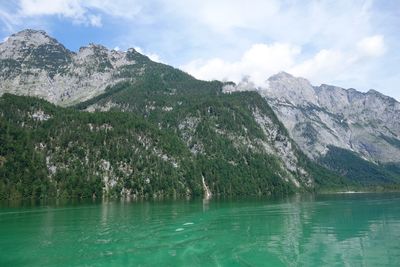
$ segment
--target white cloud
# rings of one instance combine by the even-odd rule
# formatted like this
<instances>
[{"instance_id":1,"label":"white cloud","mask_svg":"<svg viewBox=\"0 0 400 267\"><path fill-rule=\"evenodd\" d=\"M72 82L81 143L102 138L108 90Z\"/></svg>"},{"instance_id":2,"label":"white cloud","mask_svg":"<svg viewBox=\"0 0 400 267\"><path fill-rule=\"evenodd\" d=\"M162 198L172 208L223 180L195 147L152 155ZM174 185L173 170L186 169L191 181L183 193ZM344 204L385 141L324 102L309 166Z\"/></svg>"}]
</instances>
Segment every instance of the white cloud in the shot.
<instances>
[{"instance_id":1,"label":"white cloud","mask_svg":"<svg viewBox=\"0 0 400 267\"><path fill-rule=\"evenodd\" d=\"M59 16L70 19L75 23L95 26L99 26L99 21L101 22L98 15L88 14L88 11L80 0L59 0L55 1L49 0L20 0L19 5L19 10L18 15L23 18L25 17L48 16Z\"/></svg>"},{"instance_id":2,"label":"white cloud","mask_svg":"<svg viewBox=\"0 0 400 267\"><path fill-rule=\"evenodd\" d=\"M361 52L363 52L365 55L375 57L380 56L384 54L386 49L385 50L384 37L381 35L376 35L364 38L357 43L357 46Z\"/></svg>"},{"instance_id":3,"label":"white cloud","mask_svg":"<svg viewBox=\"0 0 400 267\"><path fill-rule=\"evenodd\" d=\"M342 77L349 79L350 75L355 82L361 76L368 80L368 76L366 66L373 65L376 59L380 57L385 53L386 49L383 35L375 35L362 38L354 47L347 47L347 49L323 49L310 58L298 63L288 70L290 72L296 75L305 77L317 83L325 83L334 80L338 80Z\"/></svg>"},{"instance_id":4,"label":"white cloud","mask_svg":"<svg viewBox=\"0 0 400 267\"><path fill-rule=\"evenodd\" d=\"M277 72L284 71L309 79L314 83L328 83L343 78L353 77L355 80L366 73L363 72L359 73L363 68L364 64L371 64L375 58L382 55L385 47L383 40L383 36L379 35L361 39L356 45L345 50L335 49L323 49L313 54L307 56L302 52L301 47L291 44L284 43L262 44L255 44L244 52L240 60L236 61L229 61L219 58L215 58L208 60L194 60L180 67L199 79L214 80L212 79L225 80L230 80L235 82L239 82L246 76L258 86L264 86L266 79Z\"/></svg>"},{"instance_id":5,"label":"white cloud","mask_svg":"<svg viewBox=\"0 0 400 267\"><path fill-rule=\"evenodd\" d=\"M2 42L6 42L9 38L9 36L7 36L3 38Z\"/></svg>"},{"instance_id":6,"label":"white cloud","mask_svg":"<svg viewBox=\"0 0 400 267\"><path fill-rule=\"evenodd\" d=\"M191 0L179 0L175 1L166 1L170 7L172 9L180 15L189 17L196 22L203 24L212 29L222 33L237 28L256 28L263 27L258 24L267 18L275 16L279 12L280 2L276 0L264 1L266 0L253 0L249 3L239 0L220 0L216 1L212 0L205 0L201 1Z\"/></svg>"},{"instance_id":7,"label":"white cloud","mask_svg":"<svg viewBox=\"0 0 400 267\"><path fill-rule=\"evenodd\" d=\"M175 1L166 1L171 14L182 18L187 24L182 26L197 28L205 28L211 32L215 32L224 36L229 36L233 41L237 41L238 34L245 36L250 34L254 37L259 36L266 36L274 42L294 43L300 45L308 43L336 46L345 46L367 34L370 28L370 23L372 0L357 0L353 1L343 0L332 1L274 0L254 0L246 2L241 0L205 0L201 1L193 0L177 0Z\"/></svg>"},{"instance_id":8,"label":"white cloud","mask_svg":"<svg viewBox=\"0 0 400 267\"><path fill-rule=\"evenodd\" d=\"M117 17L127 19L133 19L140 14L141 10L142 12L143 1L135 0L78 0L82 6L89 10L94 9L98 10L105 14L109 15L113 17Z\"/></svg>"},{"instance_id":9,"label":"white cloud","mask_svg":"<svg viewBox=\"0 0 400 267\"><path fill-rule=\"evenodd\" d=\"M94 26L95 27L102 27L102 21L101 16L97 15L91 15L87 18L89 18L90 25Z\"/></svg>"},{"instance_id":10,"label":"white cloud","mask_svg":"<svg viewBox=\"0 0 400 267\"><path fill-rule=\"evenodd\" d=\"M20 14L26 16L49 15L62 15L66 17L73 18L81 18L84 16L85 10L81 5L79 1L75 0L59 0L55 1L49 0L21 0L19 4L20 6Z\"/></svg>"},{"instance_id":11,"label":"white cloud","mask_svg":"<svg viewBox=\"0 0 400 267\"><path fill-rule=\"evenodd\" d=\"M243 77L247 76L257 84L263 84L266 79L271 75L277 72L285 70L291 67L294 63L295 58L301 51L299 47L293 45L282 43L274 43L270 45L266 44L255 44L242 54L241 60L232 62L217 58L206 60L196 60L180 67L198 78L209 80L217 79L224 80L232 80L237 82L243 79Z\"/></svg>"},{"instance_id":12,"label":"white cloud","mask_svg":"<svg viewBox=\"0 0 400 267\"><path fill-rule=\"evenodd\" d=\"M323 49L310 58L306 59L303 61L298 62L290 67L287 71L292 74L298 76L304 77L313 81L317 83L325 83L327 82L337 75L344 72L348 67L352 60L350 60L346 57L342 51L335 50Z\"/></svg>"},{"instance_id":13,"label":"white cloud","mask_svg":"<svg viewBox=\"0 0 400 267\"><path fill-rule=\"evenodd\" d=\"M21 18L43 16L58 16L69 19L76 24L83 24L96 27L100 27L103 25L102 21L102 17L100 13L114 17L127 18L133 19L140 12L141 8L137 0L20 0L18 5L19 7L17 17Z\"/></svg>"}]
</instances>

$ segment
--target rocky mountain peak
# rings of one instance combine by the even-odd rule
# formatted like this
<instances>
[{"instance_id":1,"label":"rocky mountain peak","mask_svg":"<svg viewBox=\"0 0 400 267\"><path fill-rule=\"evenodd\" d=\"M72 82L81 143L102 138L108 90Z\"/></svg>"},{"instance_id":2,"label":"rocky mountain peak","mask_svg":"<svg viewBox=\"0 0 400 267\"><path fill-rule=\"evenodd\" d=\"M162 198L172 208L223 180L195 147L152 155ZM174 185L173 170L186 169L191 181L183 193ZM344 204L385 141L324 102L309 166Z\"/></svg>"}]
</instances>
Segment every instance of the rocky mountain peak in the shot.
<instances>
[{"instance_id":1,"label":"rocky mountain peak","mask_svg":"<svg viewBox=\"0 0 400 267\"><path fill-rule=\"evenodd\" d=\"M298 78L286 73L280 73L269 78L269 86L264 90L263 94L278 116L287 128L292 136L303 150L312 158L317 159L325 156L330 151L330 147L336 147L357 153L361 158L376 162L400 162L400 143L399 139L400 133L400 105L397 101L374 90L366 92L361 92L354 89L345 89L340 87L324 84L317 86L312 86L306 79Z\"/></svg>"},{"instance_id":2,"label":"rocky mountain peak","mask_svg":"<svg viewBox=\"0 0 400 267\"><path fill-rule=\"evenodd\" d=\"M67 49L55 39L51 37L44 31L38 30L27 29L19 32L12 35L4 42L0 44L0 58L5 59L7 58L12 59L19 60L23 59L29 55L32 51L36 50L40 50L45 47L48 48L53 48L51 49L46 49L46 53L54 50L67 54L72 53Z\"/></svg>"},{"instance_id":3,"label":"rocky mountain peak","mask_svg":"<svg viewBox=\"0 0 400 267\"><path fill-rule=\"evenodd\" d=\"M268 81L277 81L285 79L297 79L294 76L286 72L282 71L268 78Z\"/></svg>"},{"instance_id":4,"label":"rocky mountain peak","mask_svg":"<svg viewBox=\"0 0 400 267\"><path fill-rule=\"evenodd\" d=\"M371 96L382 100L386 102L394 103L397 102L394 98L387 96L373 89L370 89L366 94L367 96Z\"/></svg>"},{"instance_id":5,"label":"rocky mountain peak","mask_svg":"<svg viewBox=\"0 0 400 267\"><path fill-rule=\"evenodd\" d=\"M317 99L314 88L309 81L301 77L297 77L285 72L281 72L272 76L268 80L269 85L264 91L264 93L267 98L271 98L280 99L285 102L288 102L295 105L301 105L309 103L317 104Z\"/></svg>"},{"instance_id":6,"label":"rocky mountain peak","mask_svg":"<svg viewBox=\"0 0 400 267\"><path fill-rule=\"evenodd\" d=\"M89 43L89 45L85 48L93 49L91 50L105 51L109 51L108 48L100 44L93 43Z\"/></svg>"},{"instance_id":7,"label":"rocky mountain peak","mask_svg":"<svg viewBox=\"0 0 400 267\"><path fill-rule=\"evenodd\" d=\"M110 53L110 51L104 46L92 43L91 42L88 46L84 46L80 48L77 54L77 57L75 58L80 59L89 57L100 58L107 58Z\"/></svg>"},{"instance_id":8,"label":"rocky mountain peak","mask_svg":"<svg viewBox=\"0 0 400 267\"><path fill-rule=\"evenodd\" d=\"M111 50L102 45L92 43L87 46L81 47L77 53L70 51L55 39L51 37L44 31L28 29L12 35L4 42L0 44L0 96L6 92L21 95L37 96L58 104L65 105L89 99L103 92L107 86L126 80L131 80L143 75L147 65L152 64L149 58L130 48L127 52Z\"/></svg>"},{"instance_id":9,"label":"rocky mountain peak","mask_svg":"<svg viewBox=\"0 0 400 267\"><path fill-rule=\"evenodd\" d=\"M26 29L14 34L9 37L7 41L10 42L25 42L30 45L34 45L37 46L48 43L55 44L59 44L57 40L49 36L45 31L41 30Z\"/></svg>"},{"instance_id":10,"label":"rocky mountain peak","mask_svg":"<svg viewBox=\"0 0 400 267\"><path fill-rule=\"evenodd\" d=\"M379 92L373 89L371 89L366 93L376 95L384 95Z\"/></svg>"},{"instance_id":11,"label":"rocky mountain peak","mask_svg":"<svg viewBox=\"0 0 400 267\"><path fill-rule=\"evenodd\" d=\"M19 75L24 68L35 69L45 69L49 72L51 76L55 75L57 71L61 68L63 69L71 62L72 52L67 49L55 39L50 37L45 31L28 29L19 32L10 36L5 42L0 44L0 59L4 60L1 65L6 71L8 77Z\"/></svg>"}]
</instances>

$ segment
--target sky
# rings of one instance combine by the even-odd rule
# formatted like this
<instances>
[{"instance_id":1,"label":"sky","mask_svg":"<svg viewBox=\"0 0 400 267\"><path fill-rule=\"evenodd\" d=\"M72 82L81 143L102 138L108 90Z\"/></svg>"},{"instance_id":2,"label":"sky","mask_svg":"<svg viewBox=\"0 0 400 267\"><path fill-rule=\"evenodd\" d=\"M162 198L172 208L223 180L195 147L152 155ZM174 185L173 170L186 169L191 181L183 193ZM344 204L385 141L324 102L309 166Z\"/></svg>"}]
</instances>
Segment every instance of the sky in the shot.
<instances>
[{"instance_id":1,"label":"sky","mask_svg":"<svg viewBox=\"0 0 400 267\"><path fill-rule=\"evenodd\" d=\"M82 46L92 43L102 44L111 49L126 50L132 46L154 60L178 67L200 79L211 80L215 79L239 82L243 79L249 79L259 86L265 86L265 81L272 75L282 71L309 79L315 86L323 83L365 91L374 89L400 100L400 17L400 0L309 0L145 0L4 0L0 0L0 41L5 40L11 34L26 28L45 30L71 50L76 51Z\"/></svg>"}]
</instances>

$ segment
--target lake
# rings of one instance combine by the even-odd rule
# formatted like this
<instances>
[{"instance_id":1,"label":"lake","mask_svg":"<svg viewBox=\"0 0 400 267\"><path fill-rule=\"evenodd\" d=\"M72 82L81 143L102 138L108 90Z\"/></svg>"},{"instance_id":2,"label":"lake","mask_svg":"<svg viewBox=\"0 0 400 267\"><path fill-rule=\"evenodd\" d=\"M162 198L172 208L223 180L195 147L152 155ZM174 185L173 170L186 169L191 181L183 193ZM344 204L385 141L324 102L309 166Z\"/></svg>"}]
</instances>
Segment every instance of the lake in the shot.
<instances>
[{"instance_id":1,"label":"lake","mask_svg":"<svg viewBox=\"0 0 400 267\"><path fill-rule=\"evenodd\" d=\"M230 200L152 201L126 202L114 201L95 203L68 203L26 204L4 203L0 205L0 266L207 266L400 266L400 194L394 193L385 194L344 194L311 196L307 195L300 195L279 199L250 199Z\"/></svg>"}]
</instances>

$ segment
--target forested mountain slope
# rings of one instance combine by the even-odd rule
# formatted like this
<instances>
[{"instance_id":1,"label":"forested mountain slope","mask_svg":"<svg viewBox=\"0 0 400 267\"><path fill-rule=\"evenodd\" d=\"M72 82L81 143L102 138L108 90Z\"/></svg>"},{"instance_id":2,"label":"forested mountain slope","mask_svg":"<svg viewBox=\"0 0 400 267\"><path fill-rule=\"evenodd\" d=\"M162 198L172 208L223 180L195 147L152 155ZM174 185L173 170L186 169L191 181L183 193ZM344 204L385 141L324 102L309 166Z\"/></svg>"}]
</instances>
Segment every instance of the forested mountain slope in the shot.
<instances>
[{"instance_id":1,"label":"forested mountain slope","mask_svg":"<svg viewBox=\"0 0 400 267\"><path fill-rule=\"evenodd\" d=\"M0 194L1 198L24 197L56 197L67 196L90 197L111 196L136 197L149 196L153 197L194 196L203 194L203 179L214 195L266 195L274 193L284 193L314 189L321 177L330 183L338 185L345 181L314 165L298 151L267 105L257 94L246 93L241 95L215 97L211 100L201 100L189 110L182 111L180 120L165 121L170 127L163 127L131 112L84 112L58 107L43 100L6 94L0 98L0 160ZM258 118L252 118L253 112Z\"/></svg>"}]
</instances>

